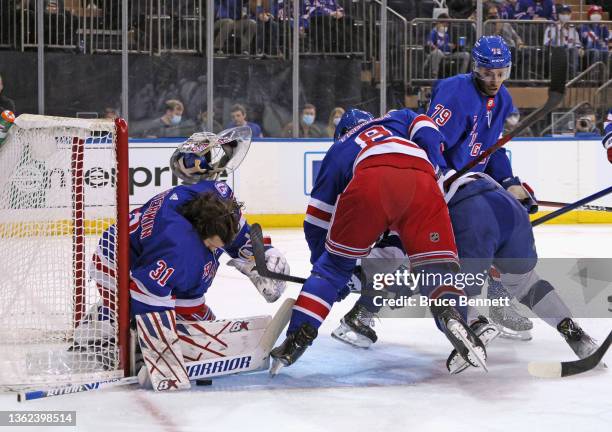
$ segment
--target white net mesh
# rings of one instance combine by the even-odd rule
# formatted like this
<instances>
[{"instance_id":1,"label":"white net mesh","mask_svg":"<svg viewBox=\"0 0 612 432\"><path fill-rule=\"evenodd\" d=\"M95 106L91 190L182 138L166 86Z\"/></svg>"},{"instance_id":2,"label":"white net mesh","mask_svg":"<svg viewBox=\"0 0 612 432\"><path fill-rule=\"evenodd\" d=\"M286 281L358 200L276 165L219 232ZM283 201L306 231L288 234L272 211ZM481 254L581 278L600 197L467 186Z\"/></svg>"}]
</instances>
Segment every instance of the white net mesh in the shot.
<instances>
[{"instance_id":1,"label":"white net mesh","mask_svg":"<svg viewBox=\"0 0 612 432\"><path fill-rule=\"evenodd\" d=\"M76 382L119 375L118 325L115 313L117 305L113 265L115 254L115 242L109 241L96 253L103 260L91 263L101 235L116 218L116 161L114 123L110 121L72 119L27 115L22 115L16 121L4 143L0 147L0 289L0 389L23 388L45 383ZM102 283L98 285L89 278L93 271Z\"/></svg>"}]
</instances>

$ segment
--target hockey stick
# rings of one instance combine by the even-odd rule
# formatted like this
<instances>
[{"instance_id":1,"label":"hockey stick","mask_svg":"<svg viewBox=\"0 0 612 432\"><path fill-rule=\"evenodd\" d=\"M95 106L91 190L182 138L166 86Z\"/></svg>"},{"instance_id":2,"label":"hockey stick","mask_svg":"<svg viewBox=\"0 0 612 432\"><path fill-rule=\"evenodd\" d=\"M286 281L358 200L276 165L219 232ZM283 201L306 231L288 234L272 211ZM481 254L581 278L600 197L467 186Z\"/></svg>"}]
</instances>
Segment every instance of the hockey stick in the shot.
<instances>
[{"instance_id":1,"label":"hockey stick","mask_svg":"<svg viewBox=\"0 0 612 432\"><path fill-rule=\"evenodd\" d=\"M267 327L258 345L253 352L234 356L208 359L202 361L190 362L185 363L189 380L194 381L238 373L251 372L267 369L269 365L269 353L274 344L289 321L295 300L289 297L282 304ZM137 376L117 378L78 384L71 384L39 390L22 391L16 395L19 402L50 397L130 385L139 383Z\"/></svg>"},{"instance_id":2,"label":"hockey stick","mask_svg":"<svg viewBox=\"0 0 612 432\"><path fill-rule=\"evenodd\" d=\"M544 105L531 113L526 117L511 131L498 140L496 143L444 181L444 189L447 190L453 182L490 156L490 155L503 146L509 141L520 134L520 133L540 120L557 106L563 99L565 94L567 73L567 60L565 48L561 47L552 47L551 62L551 81L548 94L548 98Z\"/></svg>"},{"instance_id":3,"label":"hockey stick","mask_svg":"<svg viewBox=\"0 0 612 432\"><path fill-rule=\"evenodd\" d=\"M544 216L535 220L531 224L532 226L536 226L546 222L570 211L580 207L592 201L612 193L612 186L611 186L577 201L551 213Z\"/></svg>"},{"instance_id":4,"label":"hockey stick","mask_svg":"<svg viewBox=\"0 0 612 432\"><path fill-rule=\"evenodd\" d=\"M610 332L606 339L596 351L583 359L566 362L530 362L528 366L528 370L531 375L542 378L556 378L570 376L586 372L595 368L600 362L608 349L612 343L612 332Z\"/></svg>"},{"instance_id":5,"label":"hockey stick","mask_svg":"<svg viewBox=\"0 0 612 432\"><path fill-rule=\"evenodd\" d=\"M583 205L575 209L581 210L598 211L608 212L612 212L612 207L601 206L595 205ZM559 208L571 205L570 203L566 203L550 201L545 201L537 200L538 204L543 206L554 207L559 207Z\"/></svg>"},{"instance_id":6,"label":"hockey stick","mask_svg":"<svg viewBox=\"0 0 612 432\"><path fill-rule=\"evenodd\" d=\"M302 284L306 282L305 278L270 271L267 267L265 259L265 249L262 230L260 224L256 223L251 225L250 230L250 235L253 249L253 253L256 265L256 270L260 276L266 278Z\"/></svg>"}]
</instances>

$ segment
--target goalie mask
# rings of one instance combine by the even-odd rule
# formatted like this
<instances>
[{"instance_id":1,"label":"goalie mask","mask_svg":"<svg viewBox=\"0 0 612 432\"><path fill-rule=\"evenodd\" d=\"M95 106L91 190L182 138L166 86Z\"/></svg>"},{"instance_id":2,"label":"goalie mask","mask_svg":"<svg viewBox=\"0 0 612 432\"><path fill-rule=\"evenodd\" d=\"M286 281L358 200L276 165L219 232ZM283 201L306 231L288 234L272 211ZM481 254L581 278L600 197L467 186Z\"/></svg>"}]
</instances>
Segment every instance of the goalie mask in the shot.
<instances>
[{"instance_id":1,"label":"goalie mask","mask_svg":"<svg viewBox=\"0 0 612 432\"><path fill-rule=\"evenodd\" d=\"M231 173L242 163L250 147L252 132L247 125L228 129L216 134L209 132L199 132L192 135L175 150L170 159L170 166L174 175L190 185L203 180L215 180L223 173Z\"/></svg>"}]
</instances>

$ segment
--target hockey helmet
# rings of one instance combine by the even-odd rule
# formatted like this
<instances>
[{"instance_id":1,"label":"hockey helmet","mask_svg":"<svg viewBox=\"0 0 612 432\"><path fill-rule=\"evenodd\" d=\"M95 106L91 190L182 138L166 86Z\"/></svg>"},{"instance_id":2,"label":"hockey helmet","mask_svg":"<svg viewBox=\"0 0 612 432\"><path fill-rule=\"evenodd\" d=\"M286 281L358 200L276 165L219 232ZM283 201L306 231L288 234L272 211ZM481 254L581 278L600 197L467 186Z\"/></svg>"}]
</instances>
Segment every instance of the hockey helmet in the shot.
<instances>
[{"instance_id":1,"label":"hockey helmet","mask_svg":"<svg viewBox=\"0 0 612 432\"><path fill-rule=\"evenodd\" d=\"M223 173L229 173L237 169L244 159L250 147L252 132L249 126L241 126L228 129L216 134L209 132L199 132L192 135L175 150L170 159L170 166L174 174L186 183L191 184L204 180L215 180Z\"/></svg>"},{"instance_id":2,"label":"hockey helmet","mask_svg":"<svg viewBox=\"0 0 612 432\"><path fill-rule=\"evenodd\" d=\"M338 124L335 129L334 136L335 141L351 129L362 123L370 121L374 118L373 115L366 111L361 110L354 108L350 108L343 114Z\"/></svg>"}]
</instances>

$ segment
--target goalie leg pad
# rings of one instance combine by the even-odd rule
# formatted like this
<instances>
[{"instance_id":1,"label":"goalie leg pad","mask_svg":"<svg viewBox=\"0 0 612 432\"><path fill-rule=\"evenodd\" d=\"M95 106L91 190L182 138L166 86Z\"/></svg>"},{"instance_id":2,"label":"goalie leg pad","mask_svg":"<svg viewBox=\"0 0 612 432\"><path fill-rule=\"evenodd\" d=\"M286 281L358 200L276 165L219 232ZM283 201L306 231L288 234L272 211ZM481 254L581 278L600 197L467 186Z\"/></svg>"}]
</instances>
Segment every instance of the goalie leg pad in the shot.
<instances>
[{"instance_id":1,"label":"goalie leg pad","mask_svg":"<svg viewBox=\"0 0 612 432\"><path fill-rule=\"evenodd\" d=\"M139 344L141 349L145 367L151 382L154 391L168 391L190 389L190 384L182 353L176 326L175 311L163 311L137 315L136 320ZM138 377L143 379L140 372Z\"/></svg>"}]
</instances>

